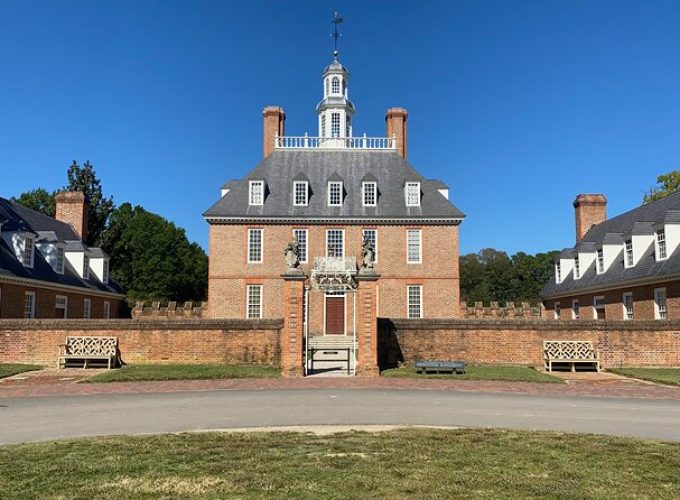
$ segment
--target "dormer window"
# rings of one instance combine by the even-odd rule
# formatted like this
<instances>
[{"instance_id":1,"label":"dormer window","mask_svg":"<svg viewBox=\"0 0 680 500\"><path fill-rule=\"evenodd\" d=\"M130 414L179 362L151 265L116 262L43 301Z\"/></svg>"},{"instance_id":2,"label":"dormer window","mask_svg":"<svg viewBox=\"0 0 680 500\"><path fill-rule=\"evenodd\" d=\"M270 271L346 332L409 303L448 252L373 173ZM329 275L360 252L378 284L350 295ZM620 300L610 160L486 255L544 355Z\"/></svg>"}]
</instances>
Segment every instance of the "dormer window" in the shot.
<instances>
[{"instance_id":1,"label":"dormer window","mask_svg":"<svg viewBox=\"0 0 680 500\"><path fill-rule=\"evenodd\" d=\"M579 279L580 277L580 259L578 255L577 254L574 260L574 275L575 279Z\"/></svg>"},{"instance_id":2,"label":"dormer window","mask_svg":"<svg viewBox=\"0 0 680 500\"><path fill-rule=\"evenodd\" d=\"M89 280L90 270L90 263L88 255L84 255L83 258L83 276L82 274L83 279L88 280Z\"/></svg>"},{"instance_id":3,"label":"dormer window","mask_svg":"<svg viewBox=\"0 0 680 500\"><path fill-rule=\"evenodd\" d=\"M556 282L559 283L561 282L561 264L559 261L555 263L555 270Z\"/></svg>"},{"instance_id":4,"label":"dormer window","mask_svg":"<svg viewBox=\"0 0 680 500\"><path fill-rule=\"evenodd\" d=\"M667 250L665 233L665 229L659 229L656 233L656 260L662 260L667 258Z\"/></svg>"},{"instance_id":5,"label":"dormer window","mask_svg":"<svg viewBox=\"0 0 680 500\"><path fill-rule=\"evenodd\" d=\"M342 201L343 183L340 181L332 181L328 183L328 206L342 206Z\"/></svg>"},{"instance_id":6,"label":"dormer window","mask_svg":"<svg viewBox=\"0 0 680 500\"><path fill-rule=\"evenodd\" d=\"M103 263L102 276L102 283L104 284L108 284L109 280L109 261L108 259L104 259Z\"/></svg>"},{"instance_id":7,"label":"dormer window","mask_svg":"<svg viewBox=\"0 0 680 500\"><path fill-rule=\"evenodd\" d=\"M407 182L405 185L405 190L406 206L420 206L420 182Z\"/></svg>"},{"instance_id":8,"label":"dormer window","mask_svg":"<svg viewBox=\"0 0 680 500\"><path fill-rule=\"evenodd\" d=\"M249 181L249 204L252 205L259 206L263 205L264 197L264 181L259 180L257 181Z\"/></svg>"},{"instance_id":9,"label":"dormer window","mask_svg":"<svg viewBox=\"0 0 680 500\"><path fill-rule=\"evenodd\" d=\"M377 182L362 182L362 196L363 206L370 206L374 207L377 203Z\"/></svg>"},{"instance_id":10,"label":"dormer window","mask_svg":"<svg viewBox=\"0 0 680 500\"><path fill-rule=\"evenodd\" d=\"M64 274L65 252L63 247L57 245L56 249L55 272L59 274Z\"/></svg>"},{"instance_id":11,"label":"dormer window","mask_svg":"<svg viewBox=\"0 0 680 500\"><path fill-rule=\"evenodd\" d=\"M338 77L334 77L332 80L332 93L335 94L340 94L340 81Z\"/></svg>"},{"instance_id":12,"label":"dormer window","mask_svg":"<svg viewBox=\"0 0 680 500\"><path fill-rule=\"evenodd\" d=\"M625 258L625 267L628 268L633 266L634 264L633 245L632 240L627 240L624 242Z\"/></svg>"},{"instance_id":13,"label":"dormer window","mask_svg":"<svg viewBox=\"0 0 680 500\"><path fill-rule=\"evenodd\" d=\"M308 206L308 181L294 181L294 206Z\"/></svg>"},{"instance_id":14,"label":"dormer window","mask_svg":"<svg viewBox=\"0 0 680 500\"><path fill-rule=\"evenodd\" d=\"M603 273L605 269L604 264L604 252L602 248L601 248L597 250L597 272L598 274Z\"/></svg>"},{"instance_id":15,"label":"dormer window","mask_svg":"<svg viewBox=\"0 0 680 500\"><path fill-rule=\"evenodd\" d=\"M24 247L22 257L22 264L26 267L33 268L34 264L35 245L33 236L26 235L24 241Z\"/></svg>"}]
</instances>

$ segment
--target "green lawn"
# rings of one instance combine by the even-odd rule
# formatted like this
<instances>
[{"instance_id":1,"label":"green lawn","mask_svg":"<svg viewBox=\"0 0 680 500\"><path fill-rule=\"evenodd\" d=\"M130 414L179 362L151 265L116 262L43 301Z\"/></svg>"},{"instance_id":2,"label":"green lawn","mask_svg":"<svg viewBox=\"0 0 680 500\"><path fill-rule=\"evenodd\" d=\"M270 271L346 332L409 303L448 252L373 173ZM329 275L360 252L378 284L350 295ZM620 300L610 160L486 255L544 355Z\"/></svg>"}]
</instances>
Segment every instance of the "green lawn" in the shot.
<instances>
[{"instance_id":1,"label":"green lawn","mask_svg":"<svg viewBox=\"0 0 680 500\"><path fill-rule=\"evenodd\" d=\"M417 373L414 367L407 367L385 370L380 374L384 377L417 378L430 378L460 380L486 380L509 381L535 382L554 383L565 383L562 379L538 371L530 367L523 366L495 365L467 365L465 374L456 375L442 374L431 374L423 375Z\"/></svg>"},{"instance_id":2,"label":"green lawn","mask_svg":"<svg viewBox=\"0 0 680 500\"><path fill-rule=\"evenodd\" d=\"M202 364L141 364L137 365L127 365L121 368L112 370L83 380L83 382L101 383L108 382L147 381L170 380L225 379L230 378L271 378L280 376L280 369L276 367L257 365Z\"/></svg>"},{"instance_id":3,"label":"green lawn","mask_svg":"<svg viewBox=\"0 0 680 500\"><path fill-rule=\"evenodd\" d=\"M44 367L38 365L22 364L0 363L0 378L3 378L18 374L23 372L39 370Z\"/></svg>"},{"instance_id":4,"label":"green lawn","mask_svg":"<svg viewBox=\"0 0 680 500\"><path fill-rule=\"evenodd\" d=\"M663 499L680 498L680 443L665 443L624 438L536 432L472 429L451 430L405 429L383 433L354 432L327 436L287 433L222 434L212 433L103 438L0 447L0 490L5 498L75 499L104 498L119 499L317 498L334 499L357 498L456 498L510 499L543 498L576 499L648 498Z\"/></svg>"},{"instance_id":5,"label":"green lawn","mask_svg":"<svg viewBox=\"0 0 680 500\"><path fill-rule=\"evenodd\" d=\"M608 371L621 375L634 378L672 385L680 385L680 368L620 368L616 369L608 369Z\"/></svg>"}]
</instances>

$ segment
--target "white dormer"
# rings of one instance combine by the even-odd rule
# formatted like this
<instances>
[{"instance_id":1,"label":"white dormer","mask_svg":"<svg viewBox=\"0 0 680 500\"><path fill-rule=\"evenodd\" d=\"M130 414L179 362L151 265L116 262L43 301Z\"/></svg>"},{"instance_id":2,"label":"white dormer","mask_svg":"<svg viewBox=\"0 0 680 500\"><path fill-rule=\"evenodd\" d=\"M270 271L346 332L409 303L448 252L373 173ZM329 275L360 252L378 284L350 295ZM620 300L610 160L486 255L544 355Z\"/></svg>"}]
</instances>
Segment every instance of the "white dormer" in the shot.
<instances>
[{"instance_id":1,"label":"white dormer","mask_svg":"<svg viewBox=\"0 0 680 500\"><path fill-rule=\"evenodd\" d=\"M64 274L65 262L65 248L63 243L58 241L38 241L36 246L42 256L57 274Z\"/></svg>"},{"instance_id":2,"label":"white dormer","mask_svg":"<svg viewBox=\"0 0 680 500\"><path fill-rule=\"evenodd\" d=\"M223 197L227 194L229 193L230 189L228 188L221 188L220 194L221 192L221 197Z\"/></svg>"},{"instance_id":3,"label":"white dormer","mask_svg":"<svg viewBox=\"0 0 680 500\"><path fill-rule=\"evenodd\" d=\"M327 189L327 200L328 206L342 206L343 196L343 181L329 181Z\"/></svg>"},{"instance_id":4,"label":"white dormer","mask_svg":"<svg viewBox=\"0 0 680 500\"><path fill-rule=\"evenodd\" d=\"M597 255L596 251L578 250L577 254L575 258L574 267L574 279L580 279L586 271L596 260ZM577 269L577 263L578 265L578 272ZM578 262L575 261L578 259Z\"/></svg>"},{"instance_id":5,"label":"white dormer","mask_svg":"<svg viewBox=\"0 0 680 500\"><path fill-rule=\"evenodd\" d=\"M597 250L597 261L596 268L597 274L604 274L616 260L618 256L622 253L622 243L619 235L610 235L606 235L603 243Z\"/></svg>"},{"instance_id":6,"label":"white dormer","mask_svg":"<svg viewBox=\"0 0 680 500\"><path fill-rule=\"evenodd\" d=\"M556 283L560 283L573 271L574 267L574 258L567 256L560 256L555 265L555 273Z\"/></svg>"},{"instance_id":7,"label":"white dormer","mask_svg":"<svg viewBox=\"0 0 680 500\"><path fill-rule=\"evenodd\" d=\"M82 278L86 280L89 279L90 269L90 256L88 250L83 246L81 242L67 242L65 254L66 259L71 266L78 274Z\"/></svg>"},{"instance_id":8,"label":"white dormer","mask_svg":"<svg viewBox=\"0 0 680 500\"><path fill-rule=\"evenodd\" d=\"M250 180L249 183L249 205L254 206L262 206L264 202L265 192L265 184L264 180Z\"/></svg>"},{"instance_id":9,"label":"white dormer","mask_svg":"<svg viewBox=\"0 0 680 500\"><path fill-rule=\"evenodd\" d=\"M653 237L655 248L655 257L657 261L665 260L673 254L680 244L680 224L667 222L665 223L659 224L654 227L655 232Z\"/></svg>"},{"instance_id":10,"label":"white dormer","mask_svg":"<svg viewBox=\"0 0 680 500\"><path fill-rule=\"evenodd\" d=\"M421 198L420 182L410 181L407 181L404 186L405 201L407 207L415 207L420 206L420 196Z\"/></svg>"},{"instance_id":11,"label":"white dormer","mask_svg":"<svg viewBox=\"0 0 680 500\"><path fill-rule=\"evenodd\" d=\"M446 198L448 201L449 197L449 188L439 188L438 190L440 194Z\"/></svg>"},{"instance_id":12,"label":"white dormer","mask_svg":"<svg viewBox=\"0 0 680 500\"><path fill-rule=\"evenodd\" d=\"M295 180L293 183L293 206L307 206L309 198L309 182L305 180Z\"/></svg>"},{"instance_id":13,"label":"white dormer","mask_svg":"<svg viewBox=\"0 0 680 500\"><path fill-rule=\"evenodd\" d=\"M650 246L654 244L655 236L654 234L644 234L636 235L634 234L631 239L632 239L633 259L633 266L636 266L640 261L643 256L648 250Z\"/></svg>"},{"instance_id":14,"label":"white dormer","mask_svg":"<svg viewBox=\"0 0 680 500\"><path fill-rule=\"evenodd\" d=\"M108 284L109 280L109 258L100 254L95 257L90 258L90 270L100 282L104 284Z\"/></svg>"},{"instance_id":15,"label":"white dormer","mask_svg":"<svg viewBox=\"0 0 680 500\"><path fill-rule=\"evenodd\" d=\"M17 259L24 267L33 268L35 259L35 234L31 232L17 231L2 233L2 238L10 248L11 248Z\"/></svg>"}]
</instances>

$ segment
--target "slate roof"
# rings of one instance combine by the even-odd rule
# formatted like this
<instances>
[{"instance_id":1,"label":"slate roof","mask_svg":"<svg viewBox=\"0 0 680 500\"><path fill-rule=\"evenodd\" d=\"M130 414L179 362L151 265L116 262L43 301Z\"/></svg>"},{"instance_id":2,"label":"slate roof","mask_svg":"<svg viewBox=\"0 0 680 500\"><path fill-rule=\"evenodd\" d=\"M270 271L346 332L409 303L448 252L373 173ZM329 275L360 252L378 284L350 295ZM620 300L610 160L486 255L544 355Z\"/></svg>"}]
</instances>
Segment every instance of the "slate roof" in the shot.
<instances>
[{"instance_id":1,"label":"slate roof","mask_svg":"<svg viewBox=\"0 0 680 500\"><path fill-rule=\"evenodd\" d=\"M413 220L440 219L452 223L458 223L466 216L438 191L444 185L439 181L426 179L395 151L373 150L316 150L276 150L251 171L246 178L229 182L230 191L203 214L209 222L227 219L311 219L328 218L389 219L406 219ZM309 179L310 198L307 206L293 206L293 181L302 174ZM378 194L377 207L362 207L361 192L361 181L372 177L377 179ZM330 208L327 204L327 181L338 178L342 180L345 193L342 206ZM406 207L403 184L407 181L419 181L421 185L421 205L417 207ZM249 206L249 180L264 180L266 185L264 205L260 206Z\"/></svg>"},{"instance_id":2,"label":"slate roof","mask_svg":"<svg viewBox=\"0 0 680 500\"><path fill-rule=\"evenodd\" d=\"M558 285L553 277L543 288L542 294L543 298L580 293L590 290L612 288L643 280L651 280L675 277L680 277L680 247L666 259L656 262L654 244L650 244L637 264L630 268L624 268L623 237L633 234L650 234L650 228L658 224L674 220L676 211L680 210L680 192L678 192L644 205L594 226L589 230L583 239L574 249L593 252L604 243L621 244L621 249L612 263L604 273L597 275L595 267L597 262L593 262L586 270L581 265L581 276L577 281L572 270ZM569 248L560 254L563 258L567 258Z\"/></svg>"},{"instance_id":3,"label":"slate roof","mask_svg":"<svg viewBox=\"0 0 680 500\"><path fill-rule=\"evenodd\" d=\"M66 251L78 251L87 250L93 257L106 255L101 249L95 248L90 249L84 246L71 226L46 215L34 211L0 197L0 220L2 233L18 231L37 234L36 242L45 241L59 241L64 242ZM38 248L35 249L35 256L33 268L24 267L4 239L0 238L0 277L32 279L49 282L55 284L83 288L85 293L89 290L123 294L123 288L110 278L108 285L101 283L94 274L90 272L90 280L84 280L65 258L65 267L63 275L56 273L50 265L42 256Z\"/></svg>"}]
</instances>

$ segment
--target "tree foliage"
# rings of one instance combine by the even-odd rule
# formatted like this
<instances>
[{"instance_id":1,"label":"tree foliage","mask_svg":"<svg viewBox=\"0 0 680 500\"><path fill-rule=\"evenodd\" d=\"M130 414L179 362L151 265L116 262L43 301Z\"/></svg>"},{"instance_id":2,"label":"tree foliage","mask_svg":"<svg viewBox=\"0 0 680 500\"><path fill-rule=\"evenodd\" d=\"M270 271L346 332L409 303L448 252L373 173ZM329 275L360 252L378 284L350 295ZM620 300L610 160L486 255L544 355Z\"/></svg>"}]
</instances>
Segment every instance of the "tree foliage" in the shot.
<instances>
[{"instance_id":1,"label":"tree foliage","mask_svg":"<svg viewBox=\"0 0 680 500\"><path fill-rule=\"evenodd\" d=\"M22 193L19 197L12 197L11 201L31 209L49 216L54 217L56 210L54 193L49 192L43 188L39 188Z\"/></svg>"},{"instance_id":2,"label":"tree foliage","mask_svg":"<svg viewBox=\"0 0 680 500\"><path fill-rule=\"evenodd\" d=\"M555 251L530 255L520 251L510 257L506 252L488 248L474 254L467 254L460 257L460 276L461 298L469 303L482 302L487 305L492 301L503 303L508 301L538 303L540 299L540 293L543 287L553 274Z\"/></svg>"},{"instance_id":3,"label":"tree foliage","mask_svg":"<svg viewBox=\"0 0 680 500\"><path fill-rule=\"evenodd\" d=\"M665 174L659 175L657 178L657 185L650 189L644 196L643 203L649 203L655 201L680 190L680 171L676 170Z\"/></svg>"},{"instance_id":4,"label":"tree foliage","mask_svg":"<svg viewBox=\"0 0 680 500\"><path fill-rule=\"evenodd\" d=\"M141 207L125 203L113 211L109 225L104 234L102 249L111 257L112 276L127 289L129 300L202 300L206 297L207 283L207 256L199 245L189 242L184 231L162 217L147 211Z\"/></svg>"}]
</instances>

